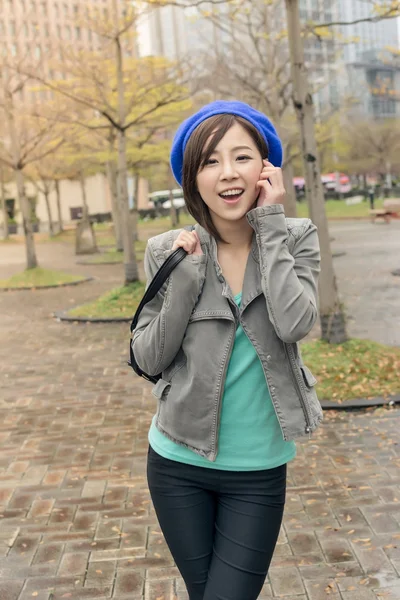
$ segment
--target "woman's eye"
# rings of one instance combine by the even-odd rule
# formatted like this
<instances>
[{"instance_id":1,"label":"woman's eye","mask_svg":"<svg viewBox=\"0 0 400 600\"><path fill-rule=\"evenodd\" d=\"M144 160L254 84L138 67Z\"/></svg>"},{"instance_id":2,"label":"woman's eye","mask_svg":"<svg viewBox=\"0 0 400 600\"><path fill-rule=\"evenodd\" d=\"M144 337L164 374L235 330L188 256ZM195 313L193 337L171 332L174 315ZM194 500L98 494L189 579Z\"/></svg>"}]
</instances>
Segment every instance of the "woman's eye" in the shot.
<instances>
[{"instance_id":1,"label":"woman's eye","mask_svg":"<svg viewBox=\"0 0 400 600\"><path fill-rule=\"evenodd\" d=\"M251 158L251 157L244 155L240 155L242 156L238 156L237 159L238 160L242 161L246 160L250 160Z\"/></svg>"},{"instance_id":2,"label":"woman's eye","mask_svg":"<svg viewBox=\"0 0 400 600\"><path fill-rule=\"evenodd\" d=\"M214 159L209 159L205 162L205 166L210 165L216 164L217 161Z\"/></svg>"}]
</instances>

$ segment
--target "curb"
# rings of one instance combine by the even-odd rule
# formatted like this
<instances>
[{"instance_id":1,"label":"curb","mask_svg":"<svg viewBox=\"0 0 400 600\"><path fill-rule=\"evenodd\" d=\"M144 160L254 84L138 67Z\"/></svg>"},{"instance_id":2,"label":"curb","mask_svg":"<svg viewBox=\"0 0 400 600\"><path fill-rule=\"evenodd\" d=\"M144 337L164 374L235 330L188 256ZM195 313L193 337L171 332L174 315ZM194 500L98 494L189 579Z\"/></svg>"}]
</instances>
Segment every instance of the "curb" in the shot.
<instances>
[{"instance_id":1,"label":"curb","mask_svg":"<svg viewBox=\"0 0 400 600\"><path fill-rule=\"evenodd\" d=\"M102 262L98 261L96 262L82 261L76 261L77 266L78 265L90 266L105 265L118 265L123 264L123 260L119 261L106 261Z\"/></svg>"},{"instance_id":2,"label":"curb","mask_svg":"<svg viewBox=\"0 0 400 600\"><path fill-rule=\"evenodd\" d=\"M352 400L346 401L342 403L336 403L328 400L324 400L320 401L321 407L325 410L341 410L354 409L367 408L379 406L392 406L396 404L400 404L400 395L396 395L389 398L378 397L370 399L357 398Z\"/></svg>"},{"instance_id":3,"label":"curb","mask_svg":"<svg viewBox=\"0 0 400 600\"><path fill-rule=\"evenodd\" d=\"M39 286L25 287L14 287L4 288L0 287L0 292L5 291L3 292L18 291L33 291L45 289L55 289L63 287L75 286L86 282L94 280L94 277L86 277L86 278L71 282L68 282L56 285Z\"/></svg>"},{"instance_id":4,"label":"curb","mask_svg":"<svg viewBox=\"0 0 400 600\"><path fill-rule=\"evenodd\" d=\"M133 318L133 314L131 317L124 317L102 318L79 317L69 316L67 311L56 311L51 314L56 320L60 322L91 323L98 323L131 322Z\"/></svg>"}]
</instances>

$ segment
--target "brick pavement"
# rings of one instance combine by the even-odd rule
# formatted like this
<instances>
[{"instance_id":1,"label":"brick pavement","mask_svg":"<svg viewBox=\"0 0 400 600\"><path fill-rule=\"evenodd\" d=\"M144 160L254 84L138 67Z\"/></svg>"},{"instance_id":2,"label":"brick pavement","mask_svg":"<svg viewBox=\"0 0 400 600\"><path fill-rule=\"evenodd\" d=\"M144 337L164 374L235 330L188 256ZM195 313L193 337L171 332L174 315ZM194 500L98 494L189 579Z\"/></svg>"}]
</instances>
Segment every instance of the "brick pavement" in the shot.
<instances>
[{"instance_id":1,"label":"brick pavement","mask_svg":"<svg viewBox=\"0 0 400 600\"><path fill-rule=\"evenodd\" d=\"M95 267L102 279L76 287L57 290L0 294L0 380L0 600L54 599L137 600L186 599L184 588L160 532L149 498L145 477L146 434L155 407L147 384L135 379L124 363L126 356L127 324L78 325L60 324L49 318L50 312L89 299L121 280L121 267ZM391 600L400 599L400 457L399 446L400 410L394 407L348 413L326 413L324 424L311 439L298 444L298 457L290 466L284 523L262 597L292 600ZM379 331L371 321L371 333L400 344L392 319L398 318L398 278L390 279L386 273L398 260L399 228L363 228L358 224L344 224L333 230L335 248L347 248L348 256L336 259L337 272L354 320L350 321L351 331L362 334L366 325L357 308L363 307L366 316L371 314L370 298L379 304L383 315ZM71 247L42 245L39 249L44 266L64 266L68 270L94 274L90 267L75 267ZM0 278L17 269L24 256L18 248L0 246ZM384 236L391 251L386 255L366 256L368 238L375 247L378 236ZM357 280L362 287L363 298L357 295ZM351 259L357 267L351 279Z\"/></svg>"}]
</instances>

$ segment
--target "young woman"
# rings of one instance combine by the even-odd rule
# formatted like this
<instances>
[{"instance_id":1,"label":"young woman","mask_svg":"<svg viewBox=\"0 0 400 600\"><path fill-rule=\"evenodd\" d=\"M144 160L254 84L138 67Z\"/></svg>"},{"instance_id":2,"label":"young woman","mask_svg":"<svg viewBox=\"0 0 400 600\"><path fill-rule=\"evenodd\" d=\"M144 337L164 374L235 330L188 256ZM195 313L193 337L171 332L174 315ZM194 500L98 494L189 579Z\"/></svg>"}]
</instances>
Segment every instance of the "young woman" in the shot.
<instances>
[{"instance_id":1,"label":"young woman","mask_svg":"<svg viewBox=\"0 0 400 600\"><path fill-rule=\"evenodd\" d=\"M146 273L150 281L169 253L180 246L188 252L155 299L145 307L131 341L138 365L150 375L163 374L152 391L159 404L149 432L148 483L160 526L192 600L256 600L265 581L282 522L285 500L287 463L296 456L295 438L313 433L323 417L314 389L316 381L302 360L296 343L308 334L317 318L317 282L320 260L317 230L309 219L286 219L282 203L285 195L281 170L282 146L270 119L244 103L221 101L209 104L181 124L172 144L171 164L176 180L182 185L188 210L197 222L194 231L170 231L149 240L145 258Z\"/></svg>"}]
</instances>

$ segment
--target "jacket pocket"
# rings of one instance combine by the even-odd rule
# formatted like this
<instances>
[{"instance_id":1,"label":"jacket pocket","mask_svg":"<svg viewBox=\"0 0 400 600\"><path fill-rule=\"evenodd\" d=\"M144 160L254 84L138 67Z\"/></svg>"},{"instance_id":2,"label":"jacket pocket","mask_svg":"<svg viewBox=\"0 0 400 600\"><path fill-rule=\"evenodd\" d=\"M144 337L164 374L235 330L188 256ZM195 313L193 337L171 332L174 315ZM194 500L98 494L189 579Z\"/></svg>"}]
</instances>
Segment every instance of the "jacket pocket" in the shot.
<instances>
[{"instance_id":1,"label":"jacket pocket","mask_svg":"<svg viewBox=\"0 0 400 600\"><path fill-rule=\"evenodd\" d=\"M306 365L300 363L300 368L305 385L306 394L309 408L311 413L312 418L314 422L318 422L322 420L323 412L319 401L316 393L315 386L318 382L310 370Z\"/></svg>"},{"instance_id":2,"label":"jacket pocket","mask_svg":"<svg viewBox=\"0 0 400 600\"><path fill-rule=\"evenodd\" d=\"M165 400L169 392L171 385L171 383L163 379L159 379L157 383L155 385L152 390L152 395L159 400Z\"/></svg>"},{"instance_id":3,"label":"jacket pocket","mask_svg":"<svg viewBox=\"0 0 400 600\"><path fill-rule=\"evenodd\" d=\"M317 384L317 380L307 366L301 363L300 368L305 384L310 388L316 385Z\"/></svg>"}]
</instances>

